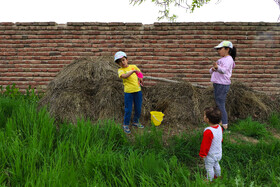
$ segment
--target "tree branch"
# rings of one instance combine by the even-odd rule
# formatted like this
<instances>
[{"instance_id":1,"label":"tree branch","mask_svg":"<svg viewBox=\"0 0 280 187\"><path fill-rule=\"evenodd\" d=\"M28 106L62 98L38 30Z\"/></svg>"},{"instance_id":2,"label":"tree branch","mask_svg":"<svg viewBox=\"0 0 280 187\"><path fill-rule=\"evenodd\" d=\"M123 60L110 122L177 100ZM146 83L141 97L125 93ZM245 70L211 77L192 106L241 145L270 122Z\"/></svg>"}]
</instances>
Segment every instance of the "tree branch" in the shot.
<instances>
[{"instance_id":1,"label":"tree branch","mask_svg":"<svg viewBox=\"0 0 280 187\"><path fill-rule=\"evenodd\" d=\"M175 21L178 16L174 14L170 15L170 8L172 5L176 7L180 7L185 9L187 13L188 11L193 12L194 12L195 9L199 8L204 5L210 2L212 0L191 0L191 3L188 3L188 0L150 0L153 2L158 6L162 7L163 9L159 11L159 14L162 15L158 17L158 20L167 19L167 20L172 22ZM128 0L131 2L129 3L134 5L138 4L139 5L145 1L146 0ZM280 0L274 0L278 5L280 9ZM217 0L216 4L220 3L223 0ZM278 21L280 21L280 15L278 18Z\"/></svg>"}]
</instances>

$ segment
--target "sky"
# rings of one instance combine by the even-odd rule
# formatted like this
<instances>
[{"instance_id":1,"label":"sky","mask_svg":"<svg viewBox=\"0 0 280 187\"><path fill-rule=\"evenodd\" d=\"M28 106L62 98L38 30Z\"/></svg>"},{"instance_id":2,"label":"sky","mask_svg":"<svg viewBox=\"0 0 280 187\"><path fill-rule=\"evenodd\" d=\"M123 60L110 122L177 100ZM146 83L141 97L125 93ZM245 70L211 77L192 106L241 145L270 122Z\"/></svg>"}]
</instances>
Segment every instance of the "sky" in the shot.
<instances>
[{"instance_id":1,"label":"sky","mask_svg":"<svg viewBox=\"0 0 280 187\"><path fill-rule=\"evenodd\" d=\"M133 22L147 24L152 24L155 22L168 22L168 20L164 20L158 21L157 19L160 14L157 12L161 9L151 2L153 0L147 0L140 5L133 5L129 3L129 0L3 0L0 4L0 22L55 22L59 24L63 24L69 22L123 22L128 23ZM211 0L211 2L196 10L192 13L188 12L181 8L171 7L171 12L172 12L178 15L176 22L277 22L280 14L280 10L279 7L274 0Z\"/></svg>"}]
</instances>

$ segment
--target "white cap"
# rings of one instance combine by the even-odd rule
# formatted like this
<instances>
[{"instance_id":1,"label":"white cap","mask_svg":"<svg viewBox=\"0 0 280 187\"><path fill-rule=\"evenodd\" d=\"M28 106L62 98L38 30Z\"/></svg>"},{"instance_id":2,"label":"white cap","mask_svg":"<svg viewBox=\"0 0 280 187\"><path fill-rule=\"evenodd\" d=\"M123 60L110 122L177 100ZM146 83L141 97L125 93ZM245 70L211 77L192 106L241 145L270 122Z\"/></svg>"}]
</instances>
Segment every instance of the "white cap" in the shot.
<instances>
[{"instance_id":1,"label":"white cap","mask_svg":"<svg viewBox=\"0 0 280 187\"><path fill-rule=\"evenodd\" d=\"M114 59L115 63L118 59L124 58L122 57L127 57L126 53L122 52L123 51L119 51L115 54Z\"/></svg>"},{"instance_id":2,"label":"white cap","mask_svg":"<svg viewBox=\"0 0 280 187\"><path fill-rule=\"evenodd\" d=\"M214 47L216 49L224 47L228 47L232 49L233 48L233 44L229 41L222 41L220 44Z\"/></svg>"}]
</instances>

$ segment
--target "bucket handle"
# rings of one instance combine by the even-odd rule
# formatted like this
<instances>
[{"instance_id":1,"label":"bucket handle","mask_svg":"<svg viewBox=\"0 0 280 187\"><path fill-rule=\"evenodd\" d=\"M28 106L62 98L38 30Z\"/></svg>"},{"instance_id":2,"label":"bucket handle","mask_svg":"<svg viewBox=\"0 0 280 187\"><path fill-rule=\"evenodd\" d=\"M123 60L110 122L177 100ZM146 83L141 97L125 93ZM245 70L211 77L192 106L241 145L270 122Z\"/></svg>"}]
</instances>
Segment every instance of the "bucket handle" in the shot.
<instances>
[{"instance_id":1,"label":"bucket handle","mask_svg":"<svg viewBox=\"0 0 280 187\"><path fill-rule=\"evenodd\" d=\"M153 115L154 119L158 121L158 122L162 122L156 118L155 115Z\"/></svg>"}]
</instances>

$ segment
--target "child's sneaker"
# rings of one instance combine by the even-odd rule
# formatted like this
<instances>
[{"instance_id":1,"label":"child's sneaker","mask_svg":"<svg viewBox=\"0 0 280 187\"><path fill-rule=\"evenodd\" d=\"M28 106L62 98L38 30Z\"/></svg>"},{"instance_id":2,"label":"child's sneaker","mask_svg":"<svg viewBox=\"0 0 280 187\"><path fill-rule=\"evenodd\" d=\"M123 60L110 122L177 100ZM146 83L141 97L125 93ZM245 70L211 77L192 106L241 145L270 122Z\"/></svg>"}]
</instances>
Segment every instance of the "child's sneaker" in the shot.
<instances>
[{"instance_id":1,"label":"child's sneaker","mask_svg":"<svg viewBox=\"0 0 280 187\"><path fill-rule=\"evenodd\" d=\"M130 134L131 132L128 125L123 125L123 129L125 133Z\"/></svg>"},{"instance_id":2,"label":"child's sneaker","mask_svg":"<svg viewBox=\"0 0 280 187\"><path fill-rule=\"evenodd\" d=\"M133 123L132 125L139 128L144 128L144 126L139 123Z\"/></svg>"}]
</instances>

